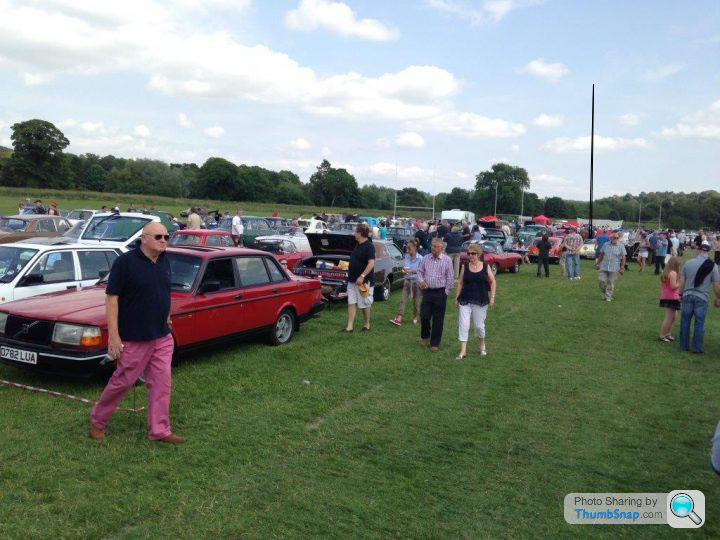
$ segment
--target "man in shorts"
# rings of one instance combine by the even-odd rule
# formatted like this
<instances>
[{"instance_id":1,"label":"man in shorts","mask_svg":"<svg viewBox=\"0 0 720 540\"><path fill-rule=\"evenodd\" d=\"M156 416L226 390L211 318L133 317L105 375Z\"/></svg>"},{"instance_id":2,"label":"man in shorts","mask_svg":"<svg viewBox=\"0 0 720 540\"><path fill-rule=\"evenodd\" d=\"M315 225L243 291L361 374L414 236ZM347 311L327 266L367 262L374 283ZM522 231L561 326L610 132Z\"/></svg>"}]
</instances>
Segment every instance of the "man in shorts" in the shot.
<instances>
[{"instance_id":1,"label":"man in shorts","mask_svg":"<svg viewBox=\"0 0 720 540\"><path fill-rule=\"evenodd\" d=\"M357 308L362 310L364 319L363 332L370 332L370 324L371 306L373 301L375 250L373 243L369 238L369 226L365 223L359 223L354 234L357 243L351 255L349 265L347 290L348 294L348 320L345 328L340 331L346 333L352 332Z\"/></svg>"}]
</instances>

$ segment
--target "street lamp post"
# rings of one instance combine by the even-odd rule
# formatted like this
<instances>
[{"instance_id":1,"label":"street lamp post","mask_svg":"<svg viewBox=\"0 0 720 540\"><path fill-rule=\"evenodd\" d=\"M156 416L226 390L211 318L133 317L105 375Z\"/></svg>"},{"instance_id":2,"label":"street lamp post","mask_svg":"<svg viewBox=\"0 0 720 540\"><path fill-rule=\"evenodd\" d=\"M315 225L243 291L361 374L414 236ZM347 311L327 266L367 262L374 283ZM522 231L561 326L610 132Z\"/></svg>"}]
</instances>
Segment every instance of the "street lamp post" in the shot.
<instances>
[{"instance_id":1,"label":"street lamp post","mask_svg":"<svg viewBox=\"0 0 720 540\"><path fill-rule=\"evenodd\" d=\"M498 183L496 180L495 185L495 198L494 213L494 217L497 217L497 201L498 187Z\"/></svg>"}]
</instances>

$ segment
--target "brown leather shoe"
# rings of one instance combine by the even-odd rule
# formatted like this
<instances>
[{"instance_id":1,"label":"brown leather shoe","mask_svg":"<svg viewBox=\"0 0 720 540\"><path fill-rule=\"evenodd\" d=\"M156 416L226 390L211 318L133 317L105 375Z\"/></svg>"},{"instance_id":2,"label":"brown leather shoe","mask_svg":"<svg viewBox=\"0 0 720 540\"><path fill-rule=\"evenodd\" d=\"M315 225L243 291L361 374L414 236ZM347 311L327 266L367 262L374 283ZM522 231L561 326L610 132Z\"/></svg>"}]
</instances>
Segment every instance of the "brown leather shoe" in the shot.
<instances>
[{"instance_id":1,"label":"brown leather shoe","mask_svg":"<svg viewBox=\"0 0 720 540\"><path fill-rule=\"evenodd\" d=\"M438 352L439 348L437 347L430 347L430 352Z\"/></svg>"},{"instance_id":2,"label":"brown leather shoe","mask_svg":"<svg viewBox=\"0 0 720 540\"><path fill-rule=\"evenodd\" d=\"M105 433L104 430L96 427L90 423L89 437L92 439L96 441L103 441L105 437Z\"/></svg>"},{"instance_id":3,"label":"brown leather shoe","mask_svg":"<svg viewBox=\"0 0 720 540\"><path fill-rule=\"evenodd\" d=\"M427 347L429 343L429 340L427 339L420 339L419 342L420 346L425 347Z\"/></svg>"},{"instance_id":4,"label":"brown leather shoe","mask_svg":"<svg viewBox=\"0 0 720 540\"><path fill-rule=\"evenodd\" d=\"M158 440L161 442L164 442L175 445L179 445L184 443L186 442L186 438L171 433L170 435L164 438Z\"/></svg>"}]
</instances>

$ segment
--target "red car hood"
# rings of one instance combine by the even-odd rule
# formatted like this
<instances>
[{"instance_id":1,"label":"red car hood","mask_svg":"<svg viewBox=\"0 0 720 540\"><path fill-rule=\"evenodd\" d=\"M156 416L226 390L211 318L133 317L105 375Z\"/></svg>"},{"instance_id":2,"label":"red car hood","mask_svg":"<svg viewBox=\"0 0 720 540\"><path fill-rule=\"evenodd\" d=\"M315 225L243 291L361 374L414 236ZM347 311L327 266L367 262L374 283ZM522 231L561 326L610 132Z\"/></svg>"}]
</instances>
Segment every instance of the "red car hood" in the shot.
<instances>
[{"instance_id":1,"label":"red car hood","mask_svg":"<svg viewBox=\"0 0 720 540\"><path fill-rule=\"evenodd\" d=\"M105 301L105 286L94 286L78 291L64 291L57 293L37 296L0 305L0 311L28 318L57 321L59 320L77 323L102 326L106 326Z\"/></svg>"}]
</instances>

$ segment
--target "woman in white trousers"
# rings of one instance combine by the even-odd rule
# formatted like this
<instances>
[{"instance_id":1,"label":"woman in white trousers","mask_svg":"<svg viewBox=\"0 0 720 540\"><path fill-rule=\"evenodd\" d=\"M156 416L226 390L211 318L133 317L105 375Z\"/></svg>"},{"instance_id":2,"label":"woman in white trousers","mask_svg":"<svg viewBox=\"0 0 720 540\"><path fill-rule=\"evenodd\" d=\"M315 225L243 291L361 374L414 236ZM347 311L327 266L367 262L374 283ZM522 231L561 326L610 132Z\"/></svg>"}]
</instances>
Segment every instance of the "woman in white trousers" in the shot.
<instances>
[{"instance_id":1,"label":"woman in white trousers","mask_svg":"<svg viewBox=\"0 0 720 540\"><path fill-rule=\"evenodd\" d=\"M459 312L459 331L460 351L456 359L461 360L467 356L467 346L470 324L472 320L476 337L480 339L480 354L484 356L487 354L485 344L485 321L488 309L493 308L496 289L496 280L490 267L485 264L483 251L479 244L470 244L468 251L468 263L462 266L457 288L455 305Z\"/></svg>"}]
</instances>

